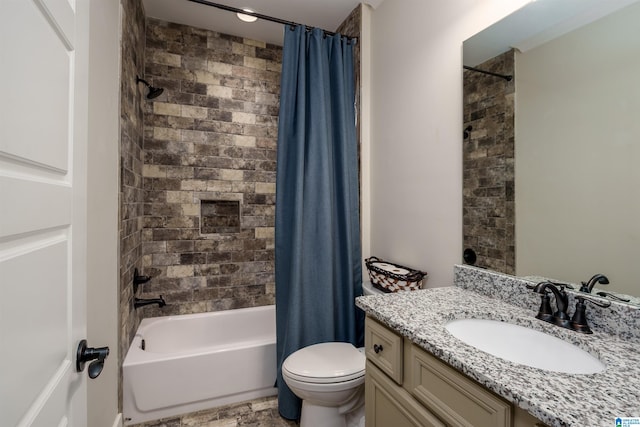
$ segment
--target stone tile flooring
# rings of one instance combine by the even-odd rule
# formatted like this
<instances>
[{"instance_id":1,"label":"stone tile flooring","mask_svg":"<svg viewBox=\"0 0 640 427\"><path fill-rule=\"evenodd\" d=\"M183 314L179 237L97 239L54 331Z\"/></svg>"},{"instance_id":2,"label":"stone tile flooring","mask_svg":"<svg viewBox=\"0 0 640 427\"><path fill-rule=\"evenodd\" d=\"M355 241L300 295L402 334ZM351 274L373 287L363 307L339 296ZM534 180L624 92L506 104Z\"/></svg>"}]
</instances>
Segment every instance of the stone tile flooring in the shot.
<instances>
[{"instance_id":1,"label":"stone tile flooring","mask_svg":"<svg viewBox=\"0 0 640 427\"><path fill-rule=\"evenodd\" d=\"M165 418L160 420L137 424L131 427L242 427L246 426L257 427L281 427L298 426L297 422L284 419L279 415L277 407L277 397L274 396L230 405L175 417Z\"/></svg>"}]
</instances>

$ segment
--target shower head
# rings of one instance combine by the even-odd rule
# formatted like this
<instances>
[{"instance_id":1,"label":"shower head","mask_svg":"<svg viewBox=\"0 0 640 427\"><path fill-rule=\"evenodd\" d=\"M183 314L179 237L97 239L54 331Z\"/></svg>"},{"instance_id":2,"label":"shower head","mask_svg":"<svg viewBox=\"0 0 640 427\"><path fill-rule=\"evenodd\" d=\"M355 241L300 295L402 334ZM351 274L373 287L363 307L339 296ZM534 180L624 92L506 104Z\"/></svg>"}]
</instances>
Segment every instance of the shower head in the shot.
<instances>
[{"instance_id":1,"label":"shower head","mask_svg":"<svg viewBox=\"0 0 640 427\"><path fill-rule=\"evenodd\" d=\"M154 87L150 85L147 81L137 76L137 80L136 83L140 83L141 81L146 87L147 85L148 91L146 97L148 99L152 99L156 98L162 94L164 90L163 88Z\"/></svg>"},{"instance_id":2,"label":"shower head","mask_svg":"<svg viewBox=\"0 0 640 427\"><path fill-rule=\"evenodd\" d=\"M162 94L164 89L162 88L153 87L149 87L149 90L146 97L148 99L153 99L161 95Z\"/></svg>"}]
</instances>

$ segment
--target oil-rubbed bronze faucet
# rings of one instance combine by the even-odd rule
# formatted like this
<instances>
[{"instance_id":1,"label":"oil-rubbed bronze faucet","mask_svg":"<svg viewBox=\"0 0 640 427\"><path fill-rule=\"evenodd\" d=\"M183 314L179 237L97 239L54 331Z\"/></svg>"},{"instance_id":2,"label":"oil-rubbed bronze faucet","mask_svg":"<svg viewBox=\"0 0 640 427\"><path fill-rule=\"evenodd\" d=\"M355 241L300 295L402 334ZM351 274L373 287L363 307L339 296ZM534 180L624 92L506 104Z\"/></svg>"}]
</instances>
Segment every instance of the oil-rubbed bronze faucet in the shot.
<instances>
[{"instance_id":1,"label":"oil-rubbed bronze faucet","mask_svg":"<svg viewBox=\"0 0 640 427\"><path fill-rule=\"evenodd\" d=\"M166 304L165 300L163 298L161 294L158 298L148 299L134 298L134 308L137 309L137 308L152 304L156 304L161 308L165 306Z\"/></svg>"},{"instance_id":2,"label":"oil-rubbed bronze faucet","mask_svg":"<svg viewBox=\"0 0 640 427\"><path fill-rule=\"evenodd\" d=\"M601 274L596 274L590 278L588 282L581 282L582 285L580 289L581 292L590 293L591 293L592 290L596 283L603 284L605 285L610 283L608 279L605 275Z\"/></svg>"},{"instance_id":3,"label":"oil-rubbed bronze faucet","mask_svg":"<svg viewBox=\"0 0 640 427\"><path fill-rule=\"evenodd\" d=\"M586 315L586 300L601 307L609 307L611 303L602 303L583 296L576 296L576 308L574 313L570 320L568 313L568 297L562 284L556 284L548 281L544 281L537 284L532 290L542 295L542 300L540 308L536 318L556 325L568 329L583 333L591 334L592 332L587 322ZM552 313L549 291L554 294L556 302L556 311ZM595 281L599 280L596 277Z\"/></svg>"},{"instance_id":4,"label":"oil-rubbed bronze faucet","mask_svg":"<svg viewBox=\"0 0 640 427\"><path fill-rule=\"evenodd\" d=\"M591 334L592 332L587 322L586 315L586 301L590 302L595 305L604 308L611 306L611 302L602 302L596 301L592 299L580 296L576 296L576 302L577 300L575 311L571 320L571 329L575 330L575 331L584 333Z\"/></svg>"},{"instance_id":5,"label":"oil-rubbed bronze faucet","mask_svg":"<svg viewBox=\"0 0 640 427\"><path fill-rule=\"evenodd\" d=\"M568 304L568 296L561 285L560 288L553 283L548 281L544 281L537 284L533 289L533 291L543 295L541 309L536 317L540 319L557 325L562 327L571 329L571 323L569 315L567 314ZM550 290L555 296L557 310L549 317L548 296L547 290ZM547 300L544 299L546 295Z\"/></svg>"}]
</instances>

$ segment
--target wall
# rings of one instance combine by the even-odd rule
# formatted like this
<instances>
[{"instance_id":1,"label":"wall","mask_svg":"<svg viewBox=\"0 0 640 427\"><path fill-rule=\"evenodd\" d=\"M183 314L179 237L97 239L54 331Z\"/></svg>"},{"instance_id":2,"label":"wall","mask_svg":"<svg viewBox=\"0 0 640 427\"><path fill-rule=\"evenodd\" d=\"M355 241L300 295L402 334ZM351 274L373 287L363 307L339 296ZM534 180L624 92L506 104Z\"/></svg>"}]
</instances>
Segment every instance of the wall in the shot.
<instances>
[{"instance_id":1,"label":"wall","mask_svg":"<svg viewBox=\"0 0 640 427\"><path fill-rule=\"evenodd\" d=\"M144 13L141 0L121 0L122 8L121 59L120 101L120 162L119 166L120 178L120 281L119 288L120 346L118 366L120 370L130 342L139 323L139 318L132 305L133 293L132 282L135 268L142 269L143 190L142 169L143 117L142 104L144 100L142 86L136 83L136 76L144 76ZM122 401L122 390L119 386L120 402Z\"/></svg>"},{"instance_id":2,"label":"wall","mask_svg":"<svg viewBox=\"0 0 640 427\"><path fill-rule=\"evenodd\" d=\"M145 197L144 272L154 278L143 287L142 297L155 297L161 294L167 302L166 308L151 306L140 309L146 316L213 311L275 303L274 250L275 180L278 106L282 55L281 47L257 41L150 19L147 23L146 54L146 77L153 85L166 88L162 96L146 104L144 178ZM236 202L240 210L239 221L232 224L237 230L225 230L224 223L220 232L211 230L202 214L202 205L209 210L231 209ZM360 5L347 18L340 29L344 34L359 35ZM225 207L211 207L212 202L227 202ZM222 222L233 218L219 214L217 218Z\"/></svg>"},{"instance_id":3,"label":"wall","mask_svg":"<svg viewBox=\"0 0 640 427\"><path fill-rule=\"evenodd\" d=\"M606 274L612 284L603 288L638 296L639 275L635 265L637 244L640 239L640 203L637 186L640 181L640 147L638 140L640 125L637 114L640 109L640 88L636 83L640 67L640 31L635 23L640 19L640 4L637 3L605 18L516 56L516 125L517 271L519 275L537 274L578 283L597 273Z\"/></svg>"},{"instance_id":4,"label":"wall","mask_svg":"<svg viewBox=\"0 0 640 427\"><path fill-rule=\"evenodd\" d=\"M469 70L464 70L464 107L463 128L472 127L468 137L463 142L463 246L474 250L477 255L476 265L509 274L515 274L515 218L514 175L514 102L515 80L507 81L503 79ZM504 75L514 75L514 51L512 50L476 66L480 69Z\"/></svg>"},{"instance_id":5,"label":"wall","mask_svg":"<svg viewBox=\"0 0 640 427\"><path fill-rule=\"evenodd\" d=\"M147 23L145 76L152 85L165 88L160 98L145 103L144 169L144 273L154 278L142 288L141 297L156 297L161 294L167 302L167 307L148 306L138 309L144 317L185 313L203 312L272 304L275 298L274 258L275 183L278 101L280 83L281 47L182 25L149 19ZM211 232L201 221L201 201L235 201L239 207L236 231Z\"/></svg>"},{"instance_id":6,"label":"wall","mask_svg":"<svg viewBox=\"0 0 640 427\"><path fill-rule=\"evenodd\" d=\"M526 1L485 1L459 0L443 2L434 0L395 0L383 2L371 15L371 84L367 89L371 94L371 183L370 226L371 254L427 271L429 275L426 285L430 287L451 285L453 281L452 265L462 260L462 41L526 3Z\"/></svg>"},{"instance_id":7,"label":"wall","mask_svg":"<svg viewBox=\"0 0 640 427\"><path fill-rule=\"evenodd\" d=\"M360 38L362 22L362 10L365 4L358 4L339 26L335 31L345 36ZM353 45L354 68L355 94L356 114L360 114L361 96L361 50L362 40L358 39ZM360 158L361 124L361 120L357 120L356 127L356 137L359 142L358 147L359 163L361 164ZM360 182L362 182L362 175L360 172Z\"/></svg>"},{"instance_id":8,"label":"wall","mask_svg":"<svg viewBox=\"0 0 640 427\"><path fill-rule=\"evenodd\" d=\"M92 0L90 4L89 87L88 107L89 133L87 179L87 333L89 345L99 347L106 346L110 347L110 355L98 380L87 382L88 426L105 426L114 425L114 419L118 413L118 380L120 352L118 338L119 323L118 318L118 223L118 170L119 110L120 2L107 2Z\"/></svg>"},{"instance_id":9,"label":"wall","mask_svg":"<svg viewBox=\"0 0 640 427\"><path fill-rule=\"evenodd\" d=\"M346 36L358 38L353 47L355 88L355 100L357 120L356 125L356 136L358 143L359 187L360 215L361 245L363 280L368 280L364 261L369 255L368 228L368 184L369 180L368 161L368 142L366 135L367 130L362 119L366 116L364 112L363 101L368 96L362 92L362 80L367 71L363 69L363 58L364 52L363 44L368 44L368 37L362 37L363 27L368 19L363 16L369 12L369 6L362 3L353 9L349 16L337 27L336 32Z\"/></svg>"}]
</instances>

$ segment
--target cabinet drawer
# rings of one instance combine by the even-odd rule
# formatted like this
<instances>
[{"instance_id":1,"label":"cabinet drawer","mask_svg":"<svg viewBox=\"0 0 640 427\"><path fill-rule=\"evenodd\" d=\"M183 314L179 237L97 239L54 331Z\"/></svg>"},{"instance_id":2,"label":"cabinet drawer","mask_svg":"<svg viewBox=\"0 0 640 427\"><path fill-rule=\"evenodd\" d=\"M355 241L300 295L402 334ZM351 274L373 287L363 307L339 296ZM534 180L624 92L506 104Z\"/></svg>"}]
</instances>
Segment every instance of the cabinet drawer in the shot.
<instances>
[{"instance_id":1,"label":"cabinet drawer","mask_svg":"<svg viewBox=\"0 0 640 427\"><path fill-rule=\"evenodd\" d=\"M437 416L451 426L472 427L506 427L511 426L512 410L511 404L495 395L483 387L415 345L409 346L408 365L404 368L409 370L405 386L416 399L422 403Z\"/></svg>"},{"instance_id":2,"label":"cabinet drawer","mask_svg":"<svg viewBox=\"0 0 640 427\"><path fill-rule=\"evenodd\" d=\"M384 326L369 317L366 318L365 339L365 353L367 358L391 378L398 384L402 384L403 374L403 341L401 337Z\"/></svg>"},{"instance_id":3,"label":"cabinet drawer","mask_svg":"<svg viewBox=\"0 0 640 427\"><path fill-rule=\"evenodd\" d=\"M397 385L370 362L367 362L366 368L365 391L365 419L366 427L446 427L443 423L416 402L407 391Z\"/></svg>"}]
</instances>

